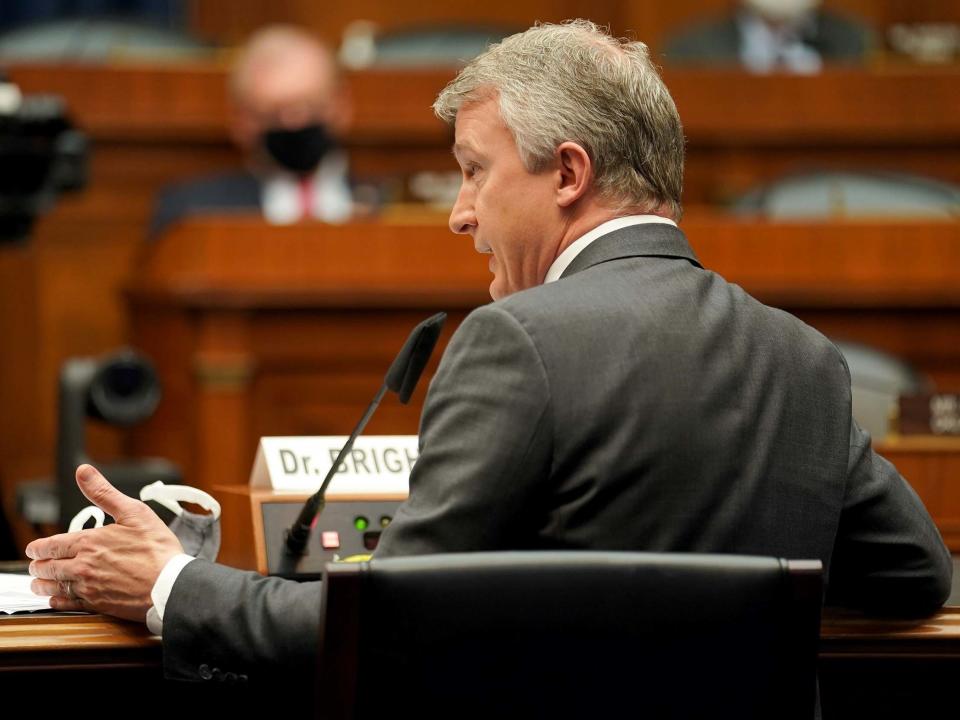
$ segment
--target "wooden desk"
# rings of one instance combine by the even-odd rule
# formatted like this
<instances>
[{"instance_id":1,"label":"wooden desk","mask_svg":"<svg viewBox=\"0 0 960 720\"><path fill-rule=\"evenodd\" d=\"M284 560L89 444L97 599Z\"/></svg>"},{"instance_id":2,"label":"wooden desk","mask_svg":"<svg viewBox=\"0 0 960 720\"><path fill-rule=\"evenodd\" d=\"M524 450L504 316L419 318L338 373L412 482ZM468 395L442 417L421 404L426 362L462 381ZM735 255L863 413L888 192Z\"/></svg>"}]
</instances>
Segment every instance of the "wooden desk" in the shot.
<instances>
[{"instance_id":1,"label":"wooden desk","mask_svg":"<svg viewBox=\"0 0 960 720\"><path fill-rule=\"evenodd\" d=\"M281 701L295 715L312 718L313 694L303 688L276 684L267 689L219 683L187 683L166 681L163 676L161 640L148 633L144 625L93 614L39 614L0 616L0 690L8 701L15 696L39 709L52 704L63 717L97 717L133 702L144 717L208 718L219 717L248 717L275 711Z\"/></svg>"},{"instance_id":2,"label":"wooden desk","mask_svg":"<svg viewBox=\"0 0 960 720\"><path fill-rule=\"evenodd\" d=\"M821 701L824 719L940 718L946 708L952 707L956 701L956 680L960 671L960 607L948 607L932 618L925 620L880 620L834 611L825 613L821 629L821 648L819 666Z\"/></svg>"},{"instance_id":3,"label":"wooden desk","mask_svg":"<svg viewBox=\"0 0 960 720\"><path fill-rule=\"evenodd\" d=\"M40 615L0 616L0 692L37 692L29 698L34 701L53 693L70 702L93 693L93 702L103 702L120 692L118 682L128 691L136 690L145 701L178 713L198 712L205 702L218 711L231 704L240 709L254 698L237 689L211 693L210 686L186 687L162 681L160 642L139 625L96 615ZM937 713L953 696L960 659L960 608L950 606L927 620L868 619L856 614L827 610L821 627L820 682L824 720L836 718L943 717Z\"/></svg>"},{"instance_id":4,"label":"wooden desk","mask_svg":"<svg viewBox=\"0 0 960 720\"><path fill-rule=\"evenodd\" d=\"M99 615L79 614L65 615L38 613L8 616L0 615L0 673L45 671L70 672L82 670L140 670L159 673L161 666L161 644L158 637L150 635L143 624L122 621Z\"/></svg>"}]
</instances>

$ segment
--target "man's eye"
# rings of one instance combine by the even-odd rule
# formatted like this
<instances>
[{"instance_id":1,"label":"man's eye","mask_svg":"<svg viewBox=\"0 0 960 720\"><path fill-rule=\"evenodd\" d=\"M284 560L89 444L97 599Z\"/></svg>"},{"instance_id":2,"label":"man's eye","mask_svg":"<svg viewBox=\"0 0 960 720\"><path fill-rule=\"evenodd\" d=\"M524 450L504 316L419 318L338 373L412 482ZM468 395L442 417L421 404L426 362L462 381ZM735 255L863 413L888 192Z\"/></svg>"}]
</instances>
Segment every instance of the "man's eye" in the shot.
<instances>
[{"instance_id":1,"label":"man's eye","mask_svg":"<svg viewBox=\"0 0 960 720\"><path fill-rule=\"evenodd\" d=\"M474 164L467 164L464 169L464 173L467 178L473 177L480 169L478 165Z\"/></svg>"}]
</instances>

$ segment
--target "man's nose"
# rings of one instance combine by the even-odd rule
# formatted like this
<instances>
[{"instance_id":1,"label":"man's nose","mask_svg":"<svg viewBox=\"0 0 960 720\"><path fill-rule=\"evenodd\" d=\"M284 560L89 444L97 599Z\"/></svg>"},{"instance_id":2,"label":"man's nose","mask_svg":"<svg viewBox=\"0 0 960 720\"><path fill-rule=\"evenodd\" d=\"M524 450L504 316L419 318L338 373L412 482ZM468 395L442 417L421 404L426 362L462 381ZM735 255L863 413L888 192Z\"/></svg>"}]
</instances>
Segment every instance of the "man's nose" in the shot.
<instances>
[{"instance_id":1,"label":"man's nose","mask_svg":"<svg viewBox=\"0 0 960 720\"><path fill-rule=\"evenodd\" d=\"M471 234L477 223L474 208L472 193L468 188L466 183L462 184L449 218L449 226L452 232L459 234Z\"/></svg>"}]
</instances>

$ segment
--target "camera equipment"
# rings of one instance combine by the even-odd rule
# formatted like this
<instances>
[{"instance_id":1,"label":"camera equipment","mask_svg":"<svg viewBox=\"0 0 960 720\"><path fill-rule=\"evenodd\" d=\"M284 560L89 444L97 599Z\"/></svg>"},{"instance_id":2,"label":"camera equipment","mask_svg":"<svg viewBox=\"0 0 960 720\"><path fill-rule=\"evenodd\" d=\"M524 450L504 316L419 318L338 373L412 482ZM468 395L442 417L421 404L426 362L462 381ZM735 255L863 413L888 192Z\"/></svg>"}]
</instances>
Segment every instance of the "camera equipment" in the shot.
<instances>
[{"instance_id":1,"label":"camera equipment","mask_svg":"<svg viewBox=\"0 0 960 720\"><path fill-rule=\"evenodd\" d=\"M83 188L87 184L88 144L85 135L74 128L67 116L64 103L59 97L46 95L23 95L15 84L5 81L0 73L0 202L0 243L22 241L28 238L36 218L51 206L60 193Z\"/></svg>"},{"instance_id":2,"label":"camera equipment","mask_svg":"<svg viewBox=\"0 0 960 720\"><path fill-rule=\"evenodd\" d=\"M177 484L182 480L179 468L165 460L157 458L140 458L103 464L91 460L85 448L85 425L88 417L115 426L129 426L148 419L156 409L161 396L160 384L152 364L144 357L127 348L102 359L72 358L63 365L60 378L56 483L58 491L60 525L65 528L71 519L87 502L78 489L75 479L76 467L83 463L94 463L115 487L133 497L138 497L141 487L160 480L166 484Z\"/></svg>"}]
</instances>

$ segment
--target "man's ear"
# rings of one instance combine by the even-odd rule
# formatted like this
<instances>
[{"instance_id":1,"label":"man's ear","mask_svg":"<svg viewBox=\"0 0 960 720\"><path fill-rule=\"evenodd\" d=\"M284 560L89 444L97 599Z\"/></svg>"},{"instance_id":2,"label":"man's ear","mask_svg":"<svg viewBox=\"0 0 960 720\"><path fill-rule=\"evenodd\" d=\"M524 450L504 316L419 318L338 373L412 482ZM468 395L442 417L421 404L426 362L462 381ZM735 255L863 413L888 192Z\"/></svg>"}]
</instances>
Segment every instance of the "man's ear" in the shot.
<instances>
[{"instance_id":1,"label":"man's ear","mask_svg":"<svg viewBox=\"0 0 960 720\"><path fill-rule=\"evenodd\" d=\"M557 187L557 202L560 207L566 208L571 206L588 192L594 181L592 162L586 150L579 144L568 141L559 145L556 152L558 178Z\"/></svg>"}]
</instances>

